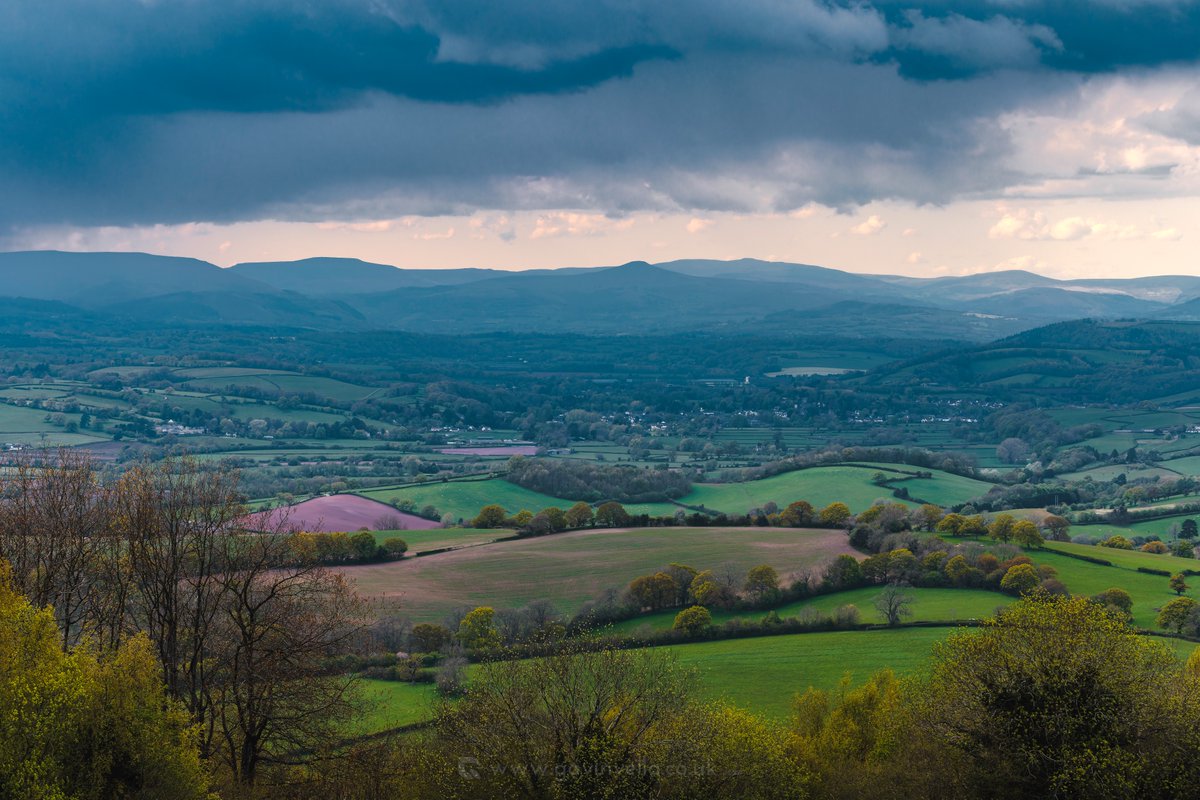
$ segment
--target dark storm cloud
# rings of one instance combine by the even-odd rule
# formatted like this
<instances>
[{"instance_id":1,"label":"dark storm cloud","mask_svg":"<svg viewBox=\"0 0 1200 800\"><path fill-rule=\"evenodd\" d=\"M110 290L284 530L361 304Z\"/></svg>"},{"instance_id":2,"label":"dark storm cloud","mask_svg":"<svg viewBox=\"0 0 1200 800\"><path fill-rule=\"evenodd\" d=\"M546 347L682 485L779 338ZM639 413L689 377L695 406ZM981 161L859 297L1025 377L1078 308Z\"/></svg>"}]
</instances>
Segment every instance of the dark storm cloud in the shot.
<instances>
[{"instance_id":1,"label":"dark storm cloud","mask_svg":"<svg viewBox=\"0 0 1200 800\"><path fill-rule=\"evenodd\" d=\"M766 192L774 205L844 204L891 196L933 202L1011 182L1001 163L1007 144L986 121L998 113L1055 97L1084 74L1194 60L1200 36L1198 3L1124 0L1085 3L998 1L833 4L800 0L531 2L527 0L225 0L14 0L0 5L0 226L42 223L109 224L415 213L493 206L547 207L557 204L617 211L649 207L754 208Z\"/></svg>"}]
</instances>

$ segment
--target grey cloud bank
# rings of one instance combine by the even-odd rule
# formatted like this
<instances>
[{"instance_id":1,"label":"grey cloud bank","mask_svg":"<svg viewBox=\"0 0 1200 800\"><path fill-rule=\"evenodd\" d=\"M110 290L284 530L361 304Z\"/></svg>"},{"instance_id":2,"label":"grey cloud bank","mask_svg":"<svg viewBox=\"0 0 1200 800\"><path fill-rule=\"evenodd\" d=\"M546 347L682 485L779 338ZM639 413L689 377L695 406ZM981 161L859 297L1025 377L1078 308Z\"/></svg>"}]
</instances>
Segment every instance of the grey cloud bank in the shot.
<instances>
[{"instance_id":1,"label":"grey cloud bank","mask_svg":"<svg viewBox=\"0 0 1200 800\"><path fill-rule=\"evenodd\" d=\"M1189 2L998 2L831 4L812 2L562 2L257 2L18 0L0 7L0 229L43 224L112 225L265 219L329 219L503 208L587 208L615 214L641 209L786 210L815 201L839 207L889 197L936 204L1033 180L1006 159L1013 145L994 121L1005 112L1069 104L1088 75L1192 67L1200 40L1200 4ZM1194 117L1183 109L1158 119L1159 131L1193 134Z\"/></svg>"}]
</instances>

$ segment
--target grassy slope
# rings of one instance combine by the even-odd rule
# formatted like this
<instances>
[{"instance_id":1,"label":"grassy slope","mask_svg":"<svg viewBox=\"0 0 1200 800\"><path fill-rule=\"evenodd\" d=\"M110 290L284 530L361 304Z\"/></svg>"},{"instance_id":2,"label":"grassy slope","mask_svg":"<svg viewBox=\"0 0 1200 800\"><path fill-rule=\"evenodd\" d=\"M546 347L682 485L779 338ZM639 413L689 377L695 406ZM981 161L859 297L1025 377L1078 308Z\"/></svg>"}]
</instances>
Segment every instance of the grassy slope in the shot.
<instances>
[{"instance_id":1,"label":"grassy slope","mask_svg":"<svg viewBox=\"0 0 1200 800\"><path fill-rule=\"evenodd\" d=\"M991 616L997 607L1011 603L1014 598L1000 593L983 590L938 588L912 588L907 591L914 597L912 621L955 621ZM794 617L807 606L826 614L840 606L850 604L858 608L863 622L875 623L883 622L873 604L882 587L874 586L825 595L780 606L775 610L781 618ZM608 630L618 633L633 633L645 627L654 630L664 630L672 627L677 608L667 611L638 617L612 626ZM734 612L717 609L712 611L714 623L719 624L731 619L740 618L750 621L759 621L767 612Z\"/></svg>"},{"instance_id":2,"label":"grassy slope","mask_svg":"<svg viewBox=\"0 0 1200 800\"><path fill-rule=\"evenodd\" d=\"M477 515L482 507L491 504L500 504L510 515L524 509L536 512L550 506L569 508L574 502L527 490L501 479L477 481L437 482L397 489L383 489L359 492L363 496L389 503L395 500L412 499L418 508L428 505L436 506L442 513L469 521Z\"/></svg>"},{"instance_id":3,"label":"grassy slope","mask_svg":"<svg viewBox=\"0 0 1200 800\"><path fill-rule=\"evenodd\" d=\"M862 467L830 466L790 472L751 482L719 484L699 484L680 502L730 513L742 513L773 501L781 508L792 502L804 499L819 508L836 501L846 502L854 511L860 511L870 506L877 498L892 499L891 490L871 484L870 479L878 470Z\"/></svg>"},{"instance_id":4,"label":"grassy slope","mask_svg":"<svg viewBox=\"0 0 1200 800\"><path fill-rule=\"evenodd\" d=\"M505 529L485 529L452 528L448 529L377 531L372 532L377 541L382 543L386 539L397 537L403 539L409 546L408 554L412 554L447 547L458 547L495 541L495 539L512 535L512 531Z\"/></svg>"},{"instance_id":5,"label":"grassy slope","mask_svg":"<svg viewBox=\"0 0 1200 800\"><path fill-rule=\"evenodd\" d=\"M871 484L871 477L880 471L897 478L899 473L885 471L898 465L882 465L878 468L833 466L800 470L745 483L699 484L680 503L738 515L773 502L781 507L803 498L819 508L835 501L846 502L855 511L867 508L877 499L893 499L890 488ZM499 478L485 481L456 481L401 488L362 491L362 495L386 502L410 497L419 507L430 503L444 513L469 521L486 504L497 503L511 514L525 508L535 512L548 506L569 507L574 501L529 491ZM961 503L987 492L991 484L934 470L932 479L908 479L900 483L914 497L945 505ZM670 516L680 508L670 503L628 504L630 513Z\"/></svg>"}]
</instances>

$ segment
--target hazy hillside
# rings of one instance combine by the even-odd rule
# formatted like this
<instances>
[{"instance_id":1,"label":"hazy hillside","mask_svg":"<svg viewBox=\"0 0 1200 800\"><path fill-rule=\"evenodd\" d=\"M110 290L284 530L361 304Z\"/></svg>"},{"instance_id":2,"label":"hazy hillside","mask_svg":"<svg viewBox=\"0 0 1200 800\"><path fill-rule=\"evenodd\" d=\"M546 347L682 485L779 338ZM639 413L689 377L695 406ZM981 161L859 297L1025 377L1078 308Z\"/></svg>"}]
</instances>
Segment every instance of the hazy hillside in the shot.
<instances>
[{"instance_id":1,"label":"hazy hillside","mask_svg":"<svg viewBox=\"0 0 1200 800\"><path fill-rule=\"evenodd\" d=\"M141 323L263 325L318 329L374 329L425 332L545 332L610 333L758 329L777 333L865 338L989 341L1048 323L1074 319L1200 319L1200 277L1166 276L1125 280L1062 281L1018 270L968 276L920 279L886 275L863 275L811 265L744 259L729 261L690 259L652 265L641 261L615 267L514 271L480 269L418 270L342 258L314 258L297 261L243 263L227 269L199 260L134 253L70 253L48 251L0 253L0 296L11 298L59 302L64 308L40 308L33 316L68 312L70 307Z\"/></svg>"},{"instance_id":2,"label":"hazy hillside","mask_svg":"<svg viewBox=\"0 0 1200 800\"><path fill-rule=\"evenodd\" d=\"M887 365L857 380L860 386L893 391L904 385L959 392L981 391L993 399L1049 398L1068 403L1098 402L1125 403L1164 399L1181 393L1195 392L1200 385L1200 324L1180 322L1112 322L1081 320L1047 325L978 347L951 350L899 364Z\"/></svg>"},{"instance_id":3,"label":"hazy hillside","mask_svg":"<svg viewBox=\"0 0 1200 800\"><path fill-rule=\"evenodd\" d=\"M61 301L85 307L93 307L179 292L196 291L228 291L273 292L274 288L197 259L169 257L138 253L80 253L49 251L0 253L0 292L5 296Z\"/></svg>"},{"instance_id":4,"label":"hazy hillside","mask_svg":"<svg viewBox=\"0 0 1200 800\"><path fill-rule=\"evenodd\" d=\"M475 269L400 269L392 266L362 261L357 259L317 257L290 262L249 262L237 264L229 268L229 272L279 288L319 296L380 292L404 288L462 284L506 274L498 270Z\"/></svg>"}]
</instances>

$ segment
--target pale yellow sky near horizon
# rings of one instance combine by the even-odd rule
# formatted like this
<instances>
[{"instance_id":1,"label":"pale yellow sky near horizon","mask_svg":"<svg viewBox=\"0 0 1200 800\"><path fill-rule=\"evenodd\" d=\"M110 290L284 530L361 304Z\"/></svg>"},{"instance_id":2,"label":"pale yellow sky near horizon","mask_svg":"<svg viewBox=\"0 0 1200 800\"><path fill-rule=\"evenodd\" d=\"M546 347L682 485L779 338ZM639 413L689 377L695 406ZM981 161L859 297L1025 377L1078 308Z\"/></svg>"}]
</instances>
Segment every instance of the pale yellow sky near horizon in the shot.
<instances>
[{"instance_id":1,"label":"pale yellow sky near horizon","mask_svg":"<svg viewBox=\"0 0 1200 800\"><path fill-rule=\"evenodd\" d=\"M847 213L812 205L790 214L752 213L633 213L619 218L581 211L486 211L456 216L407 217L349 222L248 222L229 225L199 224L129 228L45 229L28 232L14 244L20 249L127 250L195 257L225 266L244 261L284 261L316 256L350 257L408 268L482 268L516 269L606 265L638 260L657 262L683 258L735 259L744 257L814 264L856 272L936 277L1021 268L1058 278L1116 277L1200 273L1193 242L1200 241L1200 215L1196 198L1179 197L1123 200L1071 199L1014 199L959 202L943 207L879 201Z\"/></svg>"}]
</instances>

